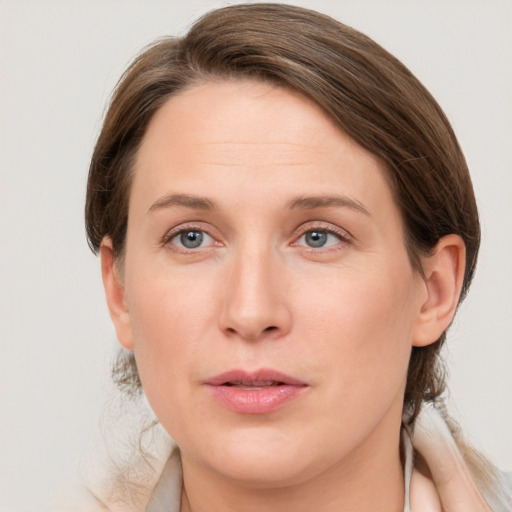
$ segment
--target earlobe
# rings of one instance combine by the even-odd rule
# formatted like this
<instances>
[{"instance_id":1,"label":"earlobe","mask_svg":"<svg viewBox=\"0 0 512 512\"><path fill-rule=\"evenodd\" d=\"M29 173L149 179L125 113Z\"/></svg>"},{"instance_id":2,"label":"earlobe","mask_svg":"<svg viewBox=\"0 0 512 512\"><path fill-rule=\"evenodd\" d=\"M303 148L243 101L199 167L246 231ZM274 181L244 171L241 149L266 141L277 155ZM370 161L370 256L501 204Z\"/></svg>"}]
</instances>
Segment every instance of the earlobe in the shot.
<instances>
[{"instance_id":1,"label":"earlobe","mask_svg":"<svg viewBox=\"0 0 512 512\"><path fill-rule=\"evenodd\" d=\"M129 350L133 350L133 343L129 312L125 300L125 288L117 267L111 239L106 236L102 241L100 249L102 276L109 312L116 331L117 337L122 346Z\"/></svg>"},{"instance_id":2,"label":"earlobe","mask_svg":"<svg viewBox=\"0 0 512 512\"><path fill-rule=\"evenodd\" d=\"M426 298L421 305L414 330L413 341L413 346L426 346L436 341L449 326L454 316L462 287L465 269L465 244L459 235L447 235L439 240L434 252L423 260L423 278L426 290Z\"/></svg>"}]
</instances>

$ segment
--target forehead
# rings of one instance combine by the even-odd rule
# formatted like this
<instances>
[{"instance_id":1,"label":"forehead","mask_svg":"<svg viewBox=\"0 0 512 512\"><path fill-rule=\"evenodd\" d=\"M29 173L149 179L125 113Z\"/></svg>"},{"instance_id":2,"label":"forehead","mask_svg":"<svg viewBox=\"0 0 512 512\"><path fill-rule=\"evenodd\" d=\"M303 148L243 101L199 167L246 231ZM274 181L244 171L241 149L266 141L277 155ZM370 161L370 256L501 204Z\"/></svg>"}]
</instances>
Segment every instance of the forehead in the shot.
<instances>
[{"instance_id":1,"label":"forehead","mask_svg":"<svg viewBox=\"0 0 512 512\"><path fill-rule=\"evenodd\" d=\"M136 158L133 188L142 190L148 197L163 192L191 192L182 188L192 181L202 193L218 191L221 195L223 182L232 192L236 186L237 196L248 195L271 188L273 194L285 193L305 194L313 186L316 192L326 194L335 191L362 197L371 202L384 195L391 199L382 164L378 158L361 147L337 126L320 107L299 93L257 81L220 81L202 83L180 93L168 100L156 113L149 125Z\"/></svg>"},{"instance_id":2,"label":"forehead","mask_svg":"<svg viewBox=\"0 0 512 512\"><path fill-rule=\"evenodd\" d=\"M231 144L245 145L246 155L251 156L251 147L257 150L258 146L266 145L268 150L272 149L273 156L288 151L291 161L295 154L299 154L293 147L300 145L303 151L308 149L320 152L328 149L323 142L330 133L339 133L340 129L334 125L316 104L296 92L257 81L240 80L208 82L193 86L168 100L155 115L148 128L140 154L144 154L170 142L179 147L193 148L195 154L199 151L205 153L209 151L214 152L217 144L219 156ZM228 158L232 159L234 155L230 154ZM230 160L233 165L238 162Z\"/></svg>"}]
</instances>

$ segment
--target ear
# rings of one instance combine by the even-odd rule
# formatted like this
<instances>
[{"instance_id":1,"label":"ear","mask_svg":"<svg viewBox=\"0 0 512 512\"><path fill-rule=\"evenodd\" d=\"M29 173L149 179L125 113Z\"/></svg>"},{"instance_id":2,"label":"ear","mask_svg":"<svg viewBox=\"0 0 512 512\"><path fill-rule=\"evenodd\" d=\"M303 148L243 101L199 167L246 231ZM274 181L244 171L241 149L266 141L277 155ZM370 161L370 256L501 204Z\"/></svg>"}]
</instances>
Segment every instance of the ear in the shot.
<instances>
[{"instance_id":1,"label":"ear","mask_svg":"<svg viewBox=\"0 0 512 512\"><path fill-rule=\"evenodd\" d=\"M461 237L457 235L447 235L439 240L432 255L422 259L423 277L426 290L426 296L418 315L413 335L413 345L419 347L428 345L435 342L449 326L455 314L463 282L465 267L465 245Z\"/></svg>"},{"instance_id":2,"label":"ear","mask_svg":"<svg viewBox=\"0 0 512 512\"><path fill-rule=\"evenodd\" d=\"M109 312L116 331L117 337L122 346L129 350L133 350L133 340L129 312L125 300L125 290L122 278L119 274L119 270L116 265L116 261L112 242L109 237L105 237L102 241L100 249L102 276Z\"/></svg>"}]
</instances>

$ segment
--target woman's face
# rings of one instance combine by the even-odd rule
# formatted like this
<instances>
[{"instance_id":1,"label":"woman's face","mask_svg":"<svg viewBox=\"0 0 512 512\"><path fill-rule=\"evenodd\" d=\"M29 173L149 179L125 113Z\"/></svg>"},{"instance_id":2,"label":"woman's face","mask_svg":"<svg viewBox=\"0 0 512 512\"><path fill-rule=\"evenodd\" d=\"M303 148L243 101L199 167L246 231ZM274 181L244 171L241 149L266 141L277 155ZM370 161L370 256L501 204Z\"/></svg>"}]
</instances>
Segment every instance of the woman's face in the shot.
<instances>
[{"instance_id":1,"label":"woman's face","mask_svg":"<svg viewBox=\"0 0 512 512\"><path fill-rule=\"evenodd\" d=\"M126 313L118 323L118 334L124 346L134 350L145 393L161 423L180 446L185 468L195 466L227 478L263 485L297 483L333 468L364 468L379 453L388 450L398 459L398 436L408 362L426 289L422 278L412 270L405 246L400 216L385 179L381 163L336 127L317 106L298 94L258 82L234 81L199 84L167 101L152 119L135 162L121 293Z\"/></svg>"}]
</instances>

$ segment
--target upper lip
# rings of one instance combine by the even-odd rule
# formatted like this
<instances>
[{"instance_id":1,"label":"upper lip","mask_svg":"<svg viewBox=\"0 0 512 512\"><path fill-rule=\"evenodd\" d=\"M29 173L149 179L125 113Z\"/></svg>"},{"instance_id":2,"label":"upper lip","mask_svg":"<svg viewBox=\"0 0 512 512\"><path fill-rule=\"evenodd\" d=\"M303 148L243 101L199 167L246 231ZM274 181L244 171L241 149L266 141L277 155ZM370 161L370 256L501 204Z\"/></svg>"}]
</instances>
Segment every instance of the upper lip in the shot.
<instances>
[{"instance_id":1,"label":"upper lip","mask_svg":"<svg viewBox=\"0 0 512 512\"><path fill-rule=\"evenodd\" d=\"M204 383L212 386L229 385L242 385L246 386L279 385L306 386L306 383L277 370L266 368L262 368L254 371L248 371L241 369L233 369L207 379Z\"/></svg>"}]
</instances>

